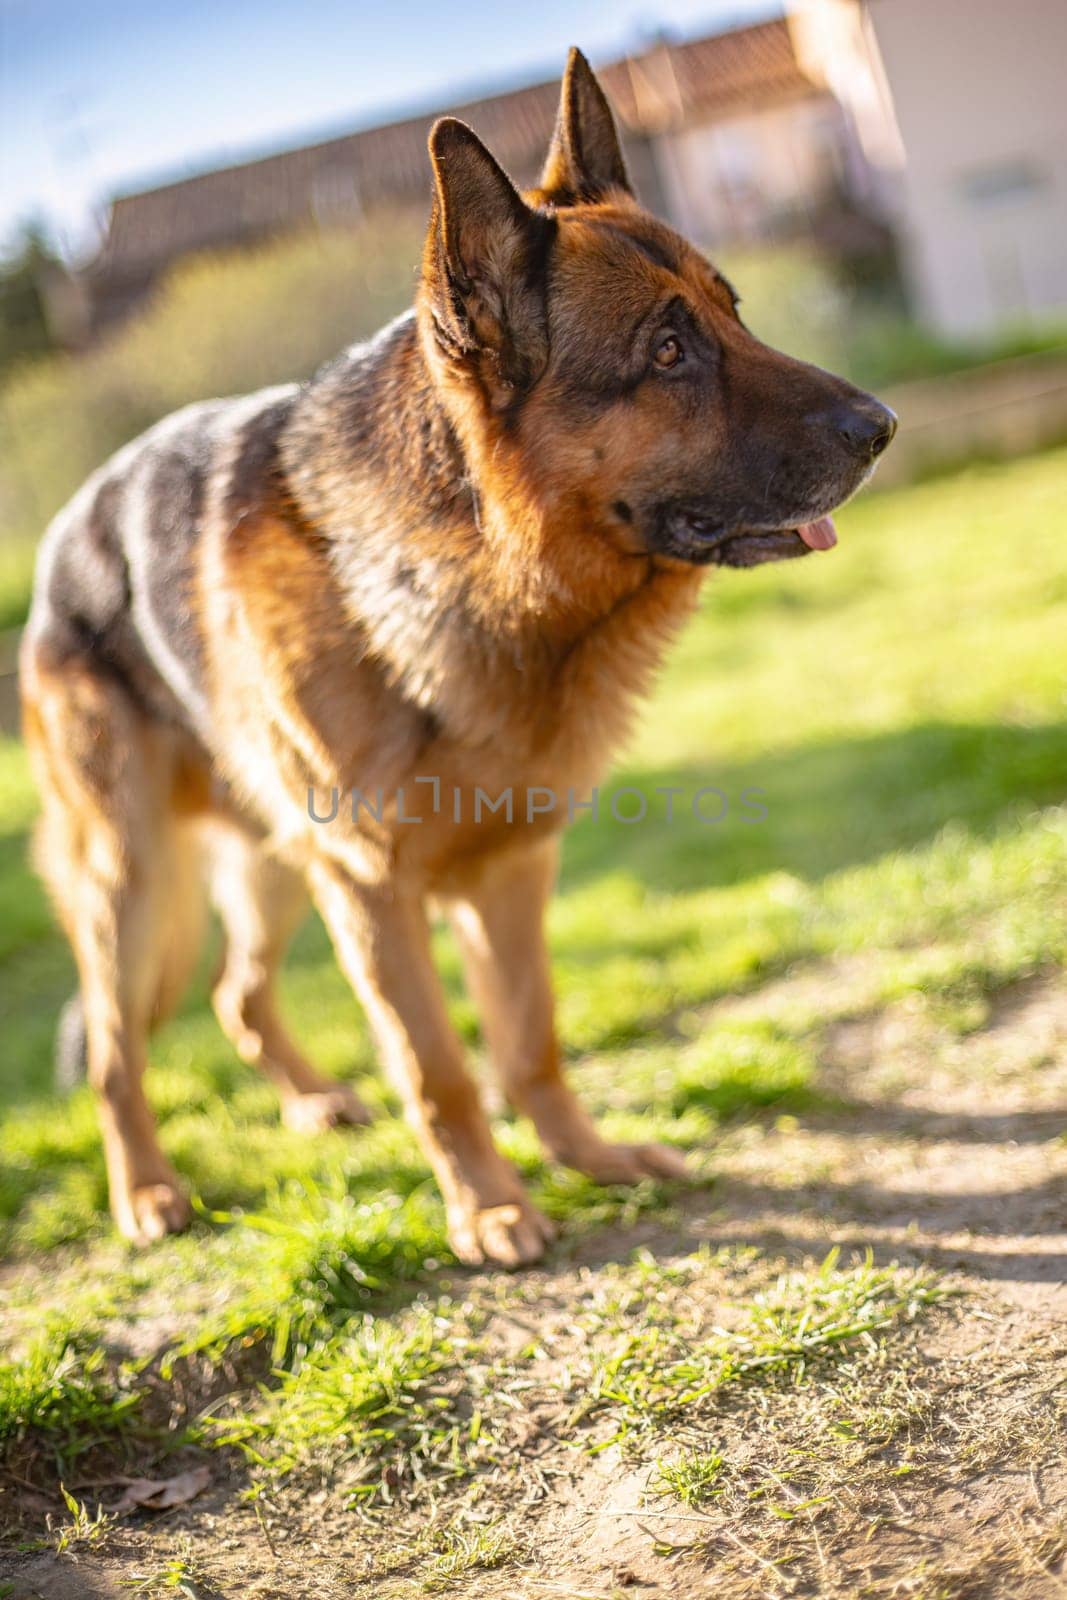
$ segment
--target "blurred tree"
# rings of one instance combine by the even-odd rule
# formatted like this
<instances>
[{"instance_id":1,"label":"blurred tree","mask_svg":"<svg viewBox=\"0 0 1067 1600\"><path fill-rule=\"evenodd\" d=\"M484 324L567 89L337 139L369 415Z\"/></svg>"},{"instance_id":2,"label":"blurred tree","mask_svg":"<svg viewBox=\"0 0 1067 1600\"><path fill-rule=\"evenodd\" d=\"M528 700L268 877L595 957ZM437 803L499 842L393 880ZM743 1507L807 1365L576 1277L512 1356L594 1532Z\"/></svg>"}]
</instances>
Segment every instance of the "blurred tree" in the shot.
<instances>
[{"instance_id":1,"label":"blurred tree","mask_svg":"<svg viewBox=\"0 0 1067 1600\"><path fill-rule=\"evenodd\" d=\"M54 347L42 291L43 275L61 267L42 223L36 219L29 219L20 225L0 256L0 373L4 372L20 359L47 351Z\"/></svg>"}]
</instances>

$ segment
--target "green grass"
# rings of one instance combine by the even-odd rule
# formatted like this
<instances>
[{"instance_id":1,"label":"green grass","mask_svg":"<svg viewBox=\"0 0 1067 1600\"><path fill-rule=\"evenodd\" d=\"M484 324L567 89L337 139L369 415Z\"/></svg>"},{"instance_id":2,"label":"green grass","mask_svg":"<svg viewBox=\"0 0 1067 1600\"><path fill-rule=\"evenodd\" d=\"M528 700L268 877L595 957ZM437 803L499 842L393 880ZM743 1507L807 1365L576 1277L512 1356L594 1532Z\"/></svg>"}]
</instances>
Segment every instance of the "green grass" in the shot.
<instances>
[{"instance_id":1,"label":"green grass","mask_svg":"<svg viewBox=\"0 0 1067 1600\"><path fill-rule=\"evenodd\" d=\"M569 1382L582 1419L609 1413L614 1430L595 1447L600 1450L626 1439L633 1430L664 1429L729 1386L771 1382L803 1383L814 1364L918 1314L921 1309L944 1298L944 1291L925 1274L875 1267L871 1260L843 1270L833 1250L819 1268L787 1274L751 1301L739 1326L702 1337L684 1313L684 1300L668 1299L635 1326L632 1316L587 1317L582 1324L590 1340L588 1356L574 1363ZM673 1282L688 1275L695 1281L706 1268L706 1260L698 1255L674 1270Z\"/></svg>"},{"instance_id":2,"label":"green grass","mask_svg":"<svg viewBox=\"0 0 1067 1600\"><path fill-rule=\"evenodd\" d=\"M159 1569L145 1577L130 1580L128 1585L131 1595L153 1598L177 1591L188 1600L199 1600L200 1591L198 1585L199 1571L197 1562L183 1551L167 1558Z\"/></svg>"},{"instance_id":3,"label":"green grass","mask_svg":"<svg viewBox=\"0 0 1067 1600\"><path fill-rule=\"evenodd\" d=\"M92 1323L57 1317L42 1331L29 1338L11 1357L0 1360L0 1458L14 1458L28 1441L45 1446L61 1470L94 1445L128 1429L140 1404L131 1370L110 1367L101 1348L95 1342Z\"/></svg>"},{"instance_id":4,"label":"green grass","mask_svg":"<svg viewBox=\"0 0 1067 1600\"><path fill-rule=\"evenodd\" d=\"M703 1250L664 1267L643 1250L618 1269L604 1271L599 1292L574 1308L578 1341L563 1361L548 1364L536 1344L492 1358L480 1338L493 1311L443 1297L383 1316L380 1307L320 1338L299 1361L290 1360L255 1395L251 1410L245 1394L194 1425L192 1436L208 1446L236 1446L268 1480L294 1471L342 1473L349 1502L375 1507L401 1493L418 1496L421 1486L501 1473L512 1458L509 1429L522 1398L537 1389L555 1399L554 1421L543 1429L555 1439L594 1455L623 1444L629 1451L711 1416L723 1392L761 1384L802 1386L836 1360L874 1347L874 1336L900 1328L946 1296L929 1274L865 1261L843 1267L833 1250L821 1265L780 1275L739 1305L740 1319L729 1331L707 1326L707 1305L697 1292L718 1273L740 1266L766 1276L757 1252L737 1264L732 1253Z\"/></svg>"},{"instance_id":5,"label":"green grass","mask_svg":"<svg viewBox=\"0 0 1067 1600\"><path fill-rule=\"evenodd\" d=\"M672 1495L688 1507L696 1507L704 1504L721 1492L721 1478L724 1459L719 1453L702 1451L688 1454L675 1461L658 1463L655 1487L663 1493Z\"/></svg>"},{"instance_id":6,"label":"green grass","mask_svg":"<svg viewBox=\"0 0 1067 1600\"><path fill-rule=\"evenodd\" d=\"M387 1459L399 1473L415 1458L422 1462L454 1455L461 1433L449 1399L435 1389L435 1381L463 1361L463 1347L441 1328L433 1314L424 1310L407 1326L366 1314L333 1337L320 1340L298 1366L282 1369L277 1386L264 1392L253 1411L210 1424L204 1435L214 1443L240 1445L253 1462L284 1473L324 1458L335 1467L353 1461L376 1461L378 1482L364 1486L372 1494L381 1486L380 1460Z\"/></svg>"},{"instance_id":7,"label":"green grass","mask_svg":"<svg viewBox=\"0 0 1067 1600\"><path fill-rule=\"evenodd\" d=\"M446 1535L442 1549L429 1564L422 1586L425 1593L454 1593L454 1580L464 1573L497 1569L515 1562L521 1554L521 1548L510 1533L490 1527L452 1530Z\"/></svg>"},{"instance_id":8,"label":"green grass","mask_svg":"<svg viewBox=\"0 0 1067 1600\"><path fill-rule=\"evenodd\" d=\"M105 1541L116 1519L98 1505L95 1513L91 1513L85 1503L77 1500L61 1483L60 1489L70 1520L53 1530L53 1548L58 1556L62 1556L76 1547L92 1549Z\"/></svg>"},{"instance_id":9,"label":"green grass","mask_svg":"<svg viewBox=\"0 0 1067 1600\"><path fill-rule=\"evenodd\" d=\"M1062 644L1067 635L1066 451L862 500L840 516L841 546L831 557L711 580L700 614L674 654L615 781L624 786L720 787L730 807L717 827L696 820L686 802L637 826L585 820L569 835L561 893L550 915L562 1034L578 1087L615 1138L658 1137L697 1151L705 1179L714 1181L716 1130L737 1118L803 1113L827 1100L819 1069L822 1032L835 1018L904 998L964 1031L978 1025L1004 987L1067 955L1067 723ZM533 1349L500 1371L481 1347L486 1312L466 1304L447 1246L442 1208L421 1157L378 1074L364 1024L315 922L300 935L284 979L284 1003L298 1035L324 1069L351 1077L380 1117L369 1131L306 1140L280 1130L271 1089L233 1056L211 1019L203 976L183 1012L153 1040L150 1086L164 1145L196 1194L201 1211L190 1235L131 1256L112 1237L95 1116L87 1090L61 1103L50 1092L52 1029L73 972L25 853L35 803L22 749L11 741L0 751L0 1110L0 1230L17 1270L0 1291L0 1458L64 1463L154 1425L161 1381L182 1394L225 1371L225 1393L170 1420L174 1437L240 1448L254 1469L272 1474L344 1466L350 1499L376 1501L429 1479L501 1468L509 1384L525 1385L540 1360ZM693 1268L636 1259L615 1278L555 1396L581 1449L625 1440L664 1459L664 1484L690 1505L714 1493L716 1468L665 1459L662 1434L726 1389L805 1384L811 1372L903 1325L939 1295L932 1281L882 1265L832 1262L750 1288L735 1262L736 1318L725 1331L686 1325L683 1301ZM562 1260L605 1227L668 1217L672 1194L650 1182L626 1194L544 1166L528 1125L502 1117L497 1136L563 1230ZM841 999L798 995L766 1017L712 1022L709 1006L791 968L852 963ZM97 1335L158 1319L170 1353L162 1374L97 1347ZM445 935L437 944L455 1020L476 1052L479 1036ZM766 820L747 821L739 803L742 790L760 789ZM42 1294L63 1305L64 1319L40 1328Z\"/></svg>"}]
</instances>

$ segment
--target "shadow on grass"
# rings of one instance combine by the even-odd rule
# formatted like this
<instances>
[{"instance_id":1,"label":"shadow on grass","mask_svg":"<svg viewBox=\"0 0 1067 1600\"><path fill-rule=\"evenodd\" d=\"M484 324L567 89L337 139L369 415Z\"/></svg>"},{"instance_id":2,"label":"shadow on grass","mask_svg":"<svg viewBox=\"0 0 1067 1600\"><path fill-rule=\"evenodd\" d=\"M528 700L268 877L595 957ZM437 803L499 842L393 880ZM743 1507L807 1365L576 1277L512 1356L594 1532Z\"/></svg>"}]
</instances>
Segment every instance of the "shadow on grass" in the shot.
<instances>
[{"instance_id":1,"label":"shadow on grass","mask_svg":"<svg viewBox=\"0 0 1067 1600\"><path fill-rule=\"evenodd\" d=\"M575 1232L556 1249L578 1271L627 1262L639 1248L649 1250L659 1261L687 1256L702 1248L756 1248L800 1268L834 1247L858 1259L869 1251L876 1265L924 1265L943 1273L963 1272L982 1280L1059 1285L1067 1282L1067 1246L1060 1244L1067 1181L1054 1177L1010 1191L966 1190L956 1193L916 1190L898 1191L867 1183L767 1184L725 1177L703 1192L674 1193L669 1221L651 1210L623 1228L609 1226ZM1027 1248L1018 1241L1056 1239L1054 1248ZM983 1247L984 1240L1004 1239L1006 1248Z\"/></svg>"},{"instance_id":2,"label":"shadow on grass","mask_svg":"<svg viewBox=\"0 0 1067 1600\"><path fill-rule=\"evenodd\" d=\"M1010 805L1050 805L1067 798L1067 724L1012 725L928 723L881 734L809 745L738 763L653 769L625 768L601 794L599 820L583 819L568 834L564 854L563 890L575 888L607 872L626 872L654 891L675 892L734 885L773 872L786 872L811 882L890 853L920 847L953 822L980 834L990 833ZM623 788L639 789L648 800L648 819L642 822L618 823L610 813L610 793ZM693 798L702 788L714 788L727 798L726 816L716 825L694 816ZM709 793L697 803L711 817L723 810L722 801ZM667 798L656 790L677 787L672 820L666 821ZM619 801L619 812L637 812L638 800L628 795ZM747 820L757 799L767 811L764 820Z\"/></svg>"},{"instance_id":3,"label":"shadow on grass","mask_svg":"<svg viewBox=\"0 0 1067 1600\"><path fill-rule=\"evenodd\" d=\"M886 1139L975 1144L1044 1144L1062 1136L1067 1124L1067 1105L1038 1110L983 1114L945 1113L890 1104L835 1099L830 1102L801 1104L796 1112L800 1124L814 1132L855 1133Z\"/></svg>"}]
</instances>

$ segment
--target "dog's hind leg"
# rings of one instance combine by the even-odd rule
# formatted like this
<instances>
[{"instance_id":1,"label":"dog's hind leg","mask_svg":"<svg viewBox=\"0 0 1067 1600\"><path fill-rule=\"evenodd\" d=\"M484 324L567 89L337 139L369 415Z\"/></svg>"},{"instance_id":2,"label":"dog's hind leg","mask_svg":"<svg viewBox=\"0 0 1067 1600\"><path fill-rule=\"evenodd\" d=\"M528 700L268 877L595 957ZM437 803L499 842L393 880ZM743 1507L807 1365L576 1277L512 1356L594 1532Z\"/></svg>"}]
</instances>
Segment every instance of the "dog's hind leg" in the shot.
<instances>
[{"instance_id":1,"label":"dog's hind leg","mask_svg":"<svg viewBox=\"0 0 1067 1600\"><path fill-rule=\"evenodd\" d=\"M174 871L169 874L168 885L167 931L161 959L157 989L149 1025L153 1029L173 1014L187 989L203 943L207 921L207 898L196 841L191 828L182 828L174 836ZM84 1004L79 990L64 1004L57 1023L54 1054L55 1087L62 1094L70 1094L86 1076L88 1054Z\"/></svg>"},{"instance_id":2,"label":"dog's hind leg","mask_svg":"<svg viewBox=\"0 0 1067 1600\"><path fill-rule=\"evenodd\" d=\"M275 977L291 938L309 910L307 893L300 875L270 855L261 842L235 825L212 823L209 836L211 894L225 931L223 968L212 993L216 1015L241 1058L259 1067L275 1083L280 1095L283 1121L298 1131L312 1131L339 1124L366 1124L370 1113L348 1085L321 1076L309 1064L279 1018L275 998Z\"/></svg>"},{"instance_id":3,"label":"dog's hind leg","mask_svg":"<svg viewBox=\"0 0 1067 1600\"><path fill-rule=\"evenodd\" d=\"M105 1148L111 1208L118 1227L129 1240L141 1244L186 1225L190 1209L176 1175L161 1151L143 1087L147 1032L159 985L165 935L172 834L170 807L173 768L171 734L150 724L119 683L83 663L67 661L53 672L30 660L23 673L26 739L45 805L37 841L37 863L49 886L76 956L84 1018L89 1080L97 1096Z\"/></svg>"}]
</instances>

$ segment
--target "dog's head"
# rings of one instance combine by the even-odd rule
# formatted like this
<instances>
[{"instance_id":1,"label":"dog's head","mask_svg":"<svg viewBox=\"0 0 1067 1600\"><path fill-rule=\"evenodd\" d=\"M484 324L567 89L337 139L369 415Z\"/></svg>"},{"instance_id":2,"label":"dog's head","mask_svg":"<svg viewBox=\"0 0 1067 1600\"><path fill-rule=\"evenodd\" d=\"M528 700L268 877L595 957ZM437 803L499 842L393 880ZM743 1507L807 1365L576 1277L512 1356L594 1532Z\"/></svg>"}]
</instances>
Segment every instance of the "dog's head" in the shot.
<instances>
[{"instance_id":1,"label":"dog's head","mask_svg":"<svg viewBox=\"0 0 1067 1600\"><path fill-rule=\"evenodd\" d=\"M609 106L584 57L575 49L567 65L557 125L539 188L522 196L471 130L454 119L439 120L429 138L436 188L420 293L420 318L440 373L504 479L535 498L548 516L563 515L578 537L594 536L624 553L690 563L747 566L827 548L836 541L830 513L862 485L896 429L893 412L844 380L766 347L742 325L733 289L699 251L636 204Z\"/></svg>"}]
</instances>

